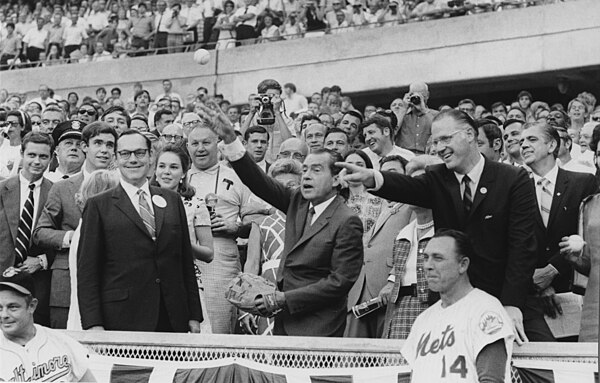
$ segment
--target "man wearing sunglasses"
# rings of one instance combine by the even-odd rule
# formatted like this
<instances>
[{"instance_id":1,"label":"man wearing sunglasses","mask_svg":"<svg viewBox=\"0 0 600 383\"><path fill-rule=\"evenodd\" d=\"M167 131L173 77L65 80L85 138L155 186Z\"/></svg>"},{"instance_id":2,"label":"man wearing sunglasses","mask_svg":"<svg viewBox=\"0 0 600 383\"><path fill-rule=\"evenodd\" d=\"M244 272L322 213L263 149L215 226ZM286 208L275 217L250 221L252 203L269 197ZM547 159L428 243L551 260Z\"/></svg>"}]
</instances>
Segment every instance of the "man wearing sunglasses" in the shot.
<instances>
[{"instance_id":1,"label":"man wearing sunglasses","mask_svg":"<svg viewBox=\"0 0 600 383\"><path fill-rule=\"evenodd\" d=\"M78 253L78 295L83 329L102 330L177 332L200 332L200 323L203 319L194 269L186 215L181 198L177 193L149 185L146 176L151 166L151 141L145 136L134 129L121 134L117 142L117 162L121 176L120 183L117 187L91 198L87 201L82 220L80 245Z\"/></svg>"},{"instance_id":2,"label":"man wearing sunglasses","mask_svg":"<svg viewBox=\"0 0 600 383\"><path fill-rule=\"evenodd\" d=\"M50 306L50 324L52 328L66 328L70 299L70 282L68 256L72 238L81 218L83 208L77 204L75 196L79 191L84 180L93 172L100 169L107 169L112 162L114 157L115 144L118 136L114 128L104 122L97 121L85 126L81 131L80 149L85 155L85 160L80 172L65 179L61 179L53 185L37 225L33 233L33 242L41 248L50 249L56 252L56 256L51 268L52 272ZM69 121L72 128L80 121Z\"/></svg>"}]
</instances>

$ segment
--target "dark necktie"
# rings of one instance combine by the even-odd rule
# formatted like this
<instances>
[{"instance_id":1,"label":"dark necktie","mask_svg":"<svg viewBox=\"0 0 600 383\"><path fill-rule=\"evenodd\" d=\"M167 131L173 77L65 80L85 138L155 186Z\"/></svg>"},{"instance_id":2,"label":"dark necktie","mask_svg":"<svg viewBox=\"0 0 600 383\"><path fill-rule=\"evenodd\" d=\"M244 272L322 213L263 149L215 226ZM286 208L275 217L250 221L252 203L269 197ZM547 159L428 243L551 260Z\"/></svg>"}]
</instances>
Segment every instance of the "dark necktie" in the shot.
<instances>
[{"instance_id":1,"label":"dark necktie","mask_svg":"<svg viewBox=\"0 0 600 383\"><path fill-rule=\"evenodd\" d=\"M304 234L312 224L313 216L314 218L315 211L313 207L311 207L308 212L304 228Z\"/></svg>"},{"instance_id":2,"label":"dark necktie","mask_svg":"<svg viewBox=\"0 0 600 383\"><path fill-rule=\"evenodd\" d=\"M15 246L16 257L15 258L15 265L18 265L24 262L28 255L29 246L31 238L34 209L34 194L35 184L31 183L29 186L30 191L27 200L26 200L22 210L18 227L18 231Z\"/></svg>"},{"instance_id":3,"label":"dark necktie","mask_svg":"<svg viewBox=\"0 0 600 383\"><path fill-rule=\"evenodd\" d=\"M465 175L462 180L463 186L464 184L463 200L464 208L466 213L469 213L471 209L472 205L472 197L470 185L470 181L471 181L468 175Z\"/></svg>"},{"instance_id":4,"label":"dark necktie","mask_svg":"<svg viewBox=\"0 0 600 383\"><path fill-rule=\"evenodd\" d=\"M69 177L69 175L64 175L63 174L62 179L68 179Z\"/></svg>"}]
</instances>

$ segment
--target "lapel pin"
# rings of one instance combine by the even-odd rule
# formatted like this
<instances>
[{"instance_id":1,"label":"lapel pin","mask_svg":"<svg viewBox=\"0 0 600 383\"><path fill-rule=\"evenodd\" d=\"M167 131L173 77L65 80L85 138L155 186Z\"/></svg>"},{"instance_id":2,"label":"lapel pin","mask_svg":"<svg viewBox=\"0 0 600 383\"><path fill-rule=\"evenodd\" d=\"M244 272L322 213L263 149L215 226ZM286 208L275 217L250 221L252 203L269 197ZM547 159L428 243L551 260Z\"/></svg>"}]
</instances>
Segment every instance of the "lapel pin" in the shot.
<instances>
[{"instance_id":1,"label":"lapel pin","mask_svg":"<svg viewBox=\"0 0 600 383\"><path fill-rule=\"evenodd\" d=\"M155 203L153 204L160 208L164 208L167 206L167 202L166 201L162 196L158 195L154 195L152 198L152 202Z\"/></svg>"},{"instance_id":2,"label":"lapel pin","mask_svg":"<svg viewBox=\"0 0 600 383\"><path fill-rule=\"evenodd\" d=\"M481 187L480 189L480 193L485 195L487 192L487 188L485 187Z\"/></svg>"},{"instance_id":3,"label":"lapel pin","mask_svg":"<svg viewBox=\"0 0 600 383\"><path fill-rule=\"evenodd\" d=\"M557 192L556 195L559 196L562 194L559 192Z\"/></svg>"}]
</instances>

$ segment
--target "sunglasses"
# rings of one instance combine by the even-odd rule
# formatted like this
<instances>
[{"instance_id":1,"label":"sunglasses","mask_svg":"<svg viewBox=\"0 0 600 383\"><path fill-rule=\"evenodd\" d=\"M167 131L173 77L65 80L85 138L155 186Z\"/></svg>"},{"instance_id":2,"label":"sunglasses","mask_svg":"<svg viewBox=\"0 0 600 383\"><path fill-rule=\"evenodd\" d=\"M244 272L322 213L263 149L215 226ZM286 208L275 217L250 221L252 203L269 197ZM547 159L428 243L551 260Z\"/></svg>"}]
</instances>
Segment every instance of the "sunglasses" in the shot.
<instances>
[{"instance_id":1,"label":"sunglasses","mask_svg":"<svg viewBox=\"0 0 600 383\"><path fill-rule=\"evenodd\" d=\"M94 116L98 113L96 111L92 110L82 110L84 109L80 110L79 109L78 113L84 115L82 114L87 114L89 116Z\"/></svg>"},{"instance_id":2,"label":"sunglasses","mask_svg":"<svg viewBox=\"0 0 600 383\"><path fill-rule=\"evenodd\" d=\"M591 117L591 120L595 122L600 122L600 116L598 117Z\"/></svg>"}]
</instances>

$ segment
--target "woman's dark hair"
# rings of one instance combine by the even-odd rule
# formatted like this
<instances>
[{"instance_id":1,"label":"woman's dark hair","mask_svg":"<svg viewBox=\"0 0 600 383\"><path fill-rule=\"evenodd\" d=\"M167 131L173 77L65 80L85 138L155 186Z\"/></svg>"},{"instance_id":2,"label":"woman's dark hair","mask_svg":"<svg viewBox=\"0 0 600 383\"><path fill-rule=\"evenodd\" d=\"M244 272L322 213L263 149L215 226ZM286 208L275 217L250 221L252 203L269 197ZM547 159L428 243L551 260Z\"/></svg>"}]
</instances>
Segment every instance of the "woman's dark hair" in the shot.
<instances>
[{"instance_id":1,"label":"woman's dark hair","mask_svg":"<svg viewBox=\"0 0 600 383\"><path fill-rule=\"evenodd\" d=\"M160 150L156 156L157 162L158 164L158 159L165 153L172 153L179 157L182 167L184 173L180 183L177 190L180 195L186 200L190 200L195 194L195 188L188 183L186 175L189 170L191 166L191 160L189 156L185 150L180 145L176 144L168 144ZM155 178L156 176L154 174L153 179L157 183Z\"/></svg>"},{"instance_id":2,"label":"woman's dark hair","mask_svg":"<svg viewBox=\"0 0 600 383\"><path fill-rule=\"evenodd\" d=\"M373 169L373 165L371 160L365 152L361 150L357 150L353 149L348 151L344 158L344 162L350 155L355 154L361 157L365 163L366 167L370 169Z\"/></svg>"},{"instance_id":3,"label":"woman's dark hair","mask_svg":"<svg viewBox=\"0 0 600 383\"><path fill-rule=\"evenodd\" d=\"M20 133L22 140L26 134L32 131L32 127L31 120L28 114L25 112L19 110L15 110L13 111L9 111L6 116L7 119L10 116L16 116L20 125L21 125L21 133Z\"/></svg>"}]
</instances>

